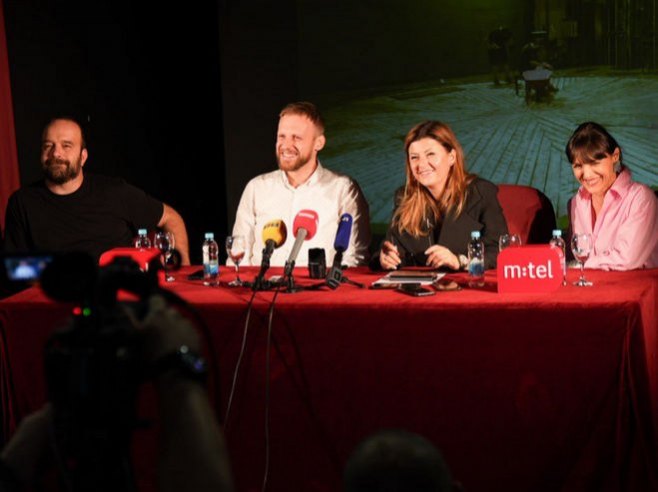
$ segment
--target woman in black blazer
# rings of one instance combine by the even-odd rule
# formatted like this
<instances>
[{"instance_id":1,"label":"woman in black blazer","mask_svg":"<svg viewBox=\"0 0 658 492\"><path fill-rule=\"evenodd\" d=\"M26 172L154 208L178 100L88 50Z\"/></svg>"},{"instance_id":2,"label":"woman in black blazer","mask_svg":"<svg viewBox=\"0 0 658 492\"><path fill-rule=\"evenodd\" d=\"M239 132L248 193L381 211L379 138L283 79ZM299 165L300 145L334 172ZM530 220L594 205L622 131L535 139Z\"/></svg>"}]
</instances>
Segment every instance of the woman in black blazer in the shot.
<instances>
[{"instance_id":1,"label":"woman in black blazer","mask_svg":"<svg viewBox=\"0 0 658 492\"><path fill-rule=\"evenodd\" d=\"M467 268L467 246L472 231L480 231L485 247L485 268L492 268L496 266L499 236L507 233L507 225L497 198L497 186L465 171L463 150L452 130L446 124L436 121L427 121L417 125L410 130L405 139L407 184L396 192L396 209L378 257L380 266L386 270L406 266L430 266L436 268L442 267L454 270Z\"/></svg>"}]
</instances>

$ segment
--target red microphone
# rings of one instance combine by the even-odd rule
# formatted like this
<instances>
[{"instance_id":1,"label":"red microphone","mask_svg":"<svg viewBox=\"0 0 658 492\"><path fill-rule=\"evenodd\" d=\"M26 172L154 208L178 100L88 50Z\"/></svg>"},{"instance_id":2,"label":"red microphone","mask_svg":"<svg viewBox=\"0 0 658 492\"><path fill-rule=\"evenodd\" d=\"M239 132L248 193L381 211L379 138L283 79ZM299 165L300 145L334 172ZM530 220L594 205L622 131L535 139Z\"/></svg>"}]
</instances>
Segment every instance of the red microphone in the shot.
<instances>
[{"instance_id":1,"label":"red microphone","mask_svg":"<svg viewBox=\"0 0 658 492\"><path fill-rule=\"evenodd\" d=\"M293 233L296 238L299 233L306 234L306 239L312 239L317 231L318 223L318 214L312 210L301 210L296 216L293 223ZM304 229L304 232L299 230Z\"/></svg>"},{"instance_id":2,"label":"red microphone","mask_svg":"<svg viewBox=\"0 0 658 492\"><path fill-rule=\"evenodd\" d=\"M289 275L294 266L295 261L303 242L313 238L317 231L318 225L318 213L312 210L301 210L295 217L293 224L293 233L295 237L295 241L286 264L285 274Z\"/></svg>"}]
</instances>

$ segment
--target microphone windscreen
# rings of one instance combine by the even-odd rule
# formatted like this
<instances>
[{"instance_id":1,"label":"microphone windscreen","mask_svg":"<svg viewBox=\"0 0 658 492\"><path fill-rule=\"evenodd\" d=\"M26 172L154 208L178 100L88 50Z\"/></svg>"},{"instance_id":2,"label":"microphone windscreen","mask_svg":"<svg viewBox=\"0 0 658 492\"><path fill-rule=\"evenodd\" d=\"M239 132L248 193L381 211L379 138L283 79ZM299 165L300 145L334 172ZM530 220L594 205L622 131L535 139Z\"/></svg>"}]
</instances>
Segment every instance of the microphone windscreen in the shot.
<instances>
[{"instance_id":1,"label":"microphone windscreen","mask_svg":"<svg viewBox=\"0 0 658 492\"><path fill-rule=\"evenodd\" d=\"M280 247L281 245L285 243L287 236L287 229L284 222L281 220L272 220L264 225L262 232L262 239L265 244L270 240L274 242L276 248Z\"/></svg>"},{"instance_id":2,"label":"microphone windscreen","mask_svg":"<svg viewBox=\"0 0 658 492\"><path fill-rule=\"evenodd\" d=\"M334 250L343 252L348 249L351 234L353 219L349 213L346 213L341 216L336 235L334 243Z\"/></svg>"},{"instance_id":3,"label":"microphone windscreen","mask_svg":"<svg viewBox=\"0 0 658 492\"><path fill-rule=\"evenodd\" d=\"M318 225L318 216L317 212L310 210L301 210L296 216L294 220L293 227L293 233L296 238L301 227L307 231L306 240L309 240L313 238L317 231Z\"/></svg>"}]
</instances>

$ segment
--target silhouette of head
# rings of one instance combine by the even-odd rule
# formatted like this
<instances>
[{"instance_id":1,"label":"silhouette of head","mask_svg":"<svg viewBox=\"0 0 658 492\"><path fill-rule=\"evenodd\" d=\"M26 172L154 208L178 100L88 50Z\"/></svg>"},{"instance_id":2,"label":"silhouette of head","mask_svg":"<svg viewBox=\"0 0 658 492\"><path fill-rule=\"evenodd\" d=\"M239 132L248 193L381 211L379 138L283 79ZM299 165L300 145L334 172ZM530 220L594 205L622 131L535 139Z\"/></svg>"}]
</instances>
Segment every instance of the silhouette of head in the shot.
<instances>
[{"instance_id":1,"label":"silhouette of head","mask_svg":"<svg viewBox=\"0 0 658 492\"><path fill-rule=\"evenodd\" d=\"M453 490L451 477L447 466L437 448L424 437L402 430L391 429L378 432L368 437L358 445L347 463L344 474L345 492L448 492Z\"/></svg>"}]
</instances>

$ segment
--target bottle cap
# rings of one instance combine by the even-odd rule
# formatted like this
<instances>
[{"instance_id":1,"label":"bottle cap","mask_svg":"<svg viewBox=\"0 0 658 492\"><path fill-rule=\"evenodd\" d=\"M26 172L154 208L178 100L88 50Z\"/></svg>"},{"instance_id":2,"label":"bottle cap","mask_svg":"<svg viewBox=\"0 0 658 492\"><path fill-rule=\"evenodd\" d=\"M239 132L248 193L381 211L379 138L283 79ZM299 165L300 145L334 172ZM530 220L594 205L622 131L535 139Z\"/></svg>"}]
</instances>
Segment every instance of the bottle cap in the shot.
<instances>
[{"instance_id":1,"label":"bottle cap","mask_svg":"<svg viewBox=\"0 0 658 492\"><path fill-rule=\"evenodd\" d=\"M214 233L210 232L206 232L204 236L205 239L208 240L214 240Z\"/></svg>"},{"instance_id":2,"label":"bottle cap","mask_svg":"<svg viewBox=\"0 0 658 492\"><path fill-rule=\"evenodd\" d=\"M479 239L480 237L480 231L472 231L471 234L471 238L474 239Z\"/></svg>"},{"instance_id":3,"label":"bottle cap","mask_svg":"<svg viewBox=\"0 0 658 492\"><path fill-rule=\"evenodd\" d=\"M138 229L138 235L147 235L147 229L143 228L139 228L141 229Z\"/></svg>"},{"instance_id":4,"label":"bottle cap","mask_svg":"<svg viewBox=\"0 0 658 492\"><path fill-rule=\"evenodd\" d=\"M562 231L560 229L556 229L552 231L553 236L556 237L561 237L562 235Z\"/></svg>"}]
</instances>

